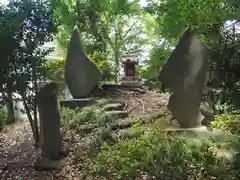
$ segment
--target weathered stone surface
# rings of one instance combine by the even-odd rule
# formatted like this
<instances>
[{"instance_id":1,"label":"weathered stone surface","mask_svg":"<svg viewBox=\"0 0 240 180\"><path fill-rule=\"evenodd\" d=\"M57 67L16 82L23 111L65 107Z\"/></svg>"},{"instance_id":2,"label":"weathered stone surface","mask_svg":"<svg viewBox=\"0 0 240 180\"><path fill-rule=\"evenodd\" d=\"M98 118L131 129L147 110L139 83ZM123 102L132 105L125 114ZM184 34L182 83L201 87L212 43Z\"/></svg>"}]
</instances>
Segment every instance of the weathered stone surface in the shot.
<instances>
[{"instance_id":1,"label":"weathered stone surface","mask_svg":"<svg viewBox=\"0 0 240 180\"><path fill-rule=\"evenodd\" d=\"M198 38L190 28L185 31L178 44L161 71L159 77L160 81L168 88L173 92L169 100L168 107L179 123L183 127L192 128L196 127L201 126L201 122L203 118L199 108L202 94L208 78L208 60L206 56L206 50Z\"/></svg>"},{"instance_id":2,"label":"weathered stone surface","mask_svg":"<svg viewBox=\"0 0 240 180\"><path fill-rule=\"evenodd\" d=\"M80 109L88 105L94 104L96 100L93 98L85 98L81 99L76 99L64 100L60 101L60 107L66 107L72 109Z\"/></svg>"},{"instance_id":3,"label":"weathered stone surface","mask_svg":"<svg viewBox=\"0 0 240 180\"><path fill-rule=\"evenodd\" d=\"M105 113L116 118L124 118L128 116L128 112L124 111L119 111L115 110L117 111L108 111Z\"/></svg>"},{"instance_id":4,"label":"weathered stone surface","mask_svg":"<svg viewBox=\"0 0 240 180\"><path fill-rule=\"evenodd\" d=\"M111 104L107 104L103 106L103 108L105 111L120 110L122 109L124 105L120 103L109 103Z\"/></svg>"},{"instance_id":5,"label":"weathered stone surface","mask_svg":"<svg viewBox=\"0 0 240 180\"><path fill-rule=\"evenodd\" d=\"M90 133L95 129L101 126L100 124L96 123L95 124L91 124L83 125L79 127L78 132L81 133L85 134Z\"/></svg>"},{"instance_id":6,"label":"weathered stone surface","mask_svg":"<svg viewBox=\"0 0 240 180\"><path fill-rule=\"evenodd\" d=\"M74 98L81 98L85 97L90 94L93 89L98 85L102 77L102 73L101 72L95 64L95 63L90 60L86 55L83 50L83 48L81 44L78 27L76 25L73 31L68 50L67 59L65 67L65 79L68 86L69 90Z\"/></svg>"},{"instance_id":7,"label":"weathered stone surface","mask_svg":"<svg viewBox=\"0 0 240 180\"><path fill-rule=\"evenodd\" d=\"M43 159L36 163L35 168L38 171L52 171L58 169L60 169L62 165L63 166L64 165L64 161L62 160L54 160L43 158Z\"/></svg>"},{"instance_id":8,"label":"weathered stone surface","mask_svg":"<svg viewBox=\"0 0 240 180\"><path fill-rule=\"evenodd\" d=\"M55 83L51 83L41 87L39 91L36 96L39 109L40 121L40 129L41 147L43 151L44 157L48 159L54 160L59 158L61 150L61 146L60 125L60 115L58 107L57 94L56 96L57 90L57 86Z\"/></svg>"}]
</instances>

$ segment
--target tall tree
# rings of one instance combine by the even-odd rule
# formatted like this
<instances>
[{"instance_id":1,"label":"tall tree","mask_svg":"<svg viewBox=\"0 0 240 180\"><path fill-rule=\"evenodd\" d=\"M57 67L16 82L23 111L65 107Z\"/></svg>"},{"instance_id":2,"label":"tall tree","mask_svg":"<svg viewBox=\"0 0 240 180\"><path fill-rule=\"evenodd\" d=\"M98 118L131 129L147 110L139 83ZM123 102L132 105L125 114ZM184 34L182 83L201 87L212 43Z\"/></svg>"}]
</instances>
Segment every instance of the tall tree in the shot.
<instances>
[{"instance_id":1,"label":"tall tree","mask_svg":"<svg viewBox=\"0 0 240 180\"><path fill-rule=\"evenodd\" d=\"M1 71L4 72L6 83L13 87L10 91L19 93L23 102L27 115L31 125L36 143L38 143L39 139L38 127L37 118L37 108L35 100L35 95L38 89L37 85L41 80L42 77L40 73L41 69L45 62L45 58L44 57L48 54L50 50L43 50L38 48L46 42L53 40L53 34L57 31L53 23L53 13L51 4L46 0L35 1L27 0L10 0L6 12L3 17L3 21L10 19L11 24L16 27L12 33L7 32L6 34L9 35L12 43L10 45L8 42L8 53L3 57L7 63L7 67L1 67Z\"/></svg>"},{"instance_id":2,"label":"tall tree","mask_svg":"<svg viewBox=\"0 0 240 180\"><path fill-rule=\"evenodd\" d=\"M14 50L17 46L17 44L14 38L15 33L19 30L19 22L14 18L13 14L11 14L6 6L1 6L0 11L0 49L1 53L0 58L1 62L0 69L0 82L1 86L0 86L3 103L7 105L8 119L8 123L14 122L15 118L14 116L14 112L13 101L12 92L14 92L14 85L13 87L14 80L14 76L12 73L12 67L9 62L12 57Z\"/></svg>"},{"instance_id":3,"label":"tall tree","mask_svg":"<svg viewBox=\"0 0 240 180\"><path fill-rule=\"evenodd\" d=\"M224 24L228 20L233 20L238 18L236 12L236 8L229 4L227 0L207 0L203 1L199 0L195 1L196 0L169 0L165 1L149 0L146 9L148 12L154 14L158 23L161 28L161 33L167 38L174 38L179 37L188 26L192 26L192 27L197 29L201 32L205 32L211 30L214 25L220 25Z\"/></svg>"}]
</instances>

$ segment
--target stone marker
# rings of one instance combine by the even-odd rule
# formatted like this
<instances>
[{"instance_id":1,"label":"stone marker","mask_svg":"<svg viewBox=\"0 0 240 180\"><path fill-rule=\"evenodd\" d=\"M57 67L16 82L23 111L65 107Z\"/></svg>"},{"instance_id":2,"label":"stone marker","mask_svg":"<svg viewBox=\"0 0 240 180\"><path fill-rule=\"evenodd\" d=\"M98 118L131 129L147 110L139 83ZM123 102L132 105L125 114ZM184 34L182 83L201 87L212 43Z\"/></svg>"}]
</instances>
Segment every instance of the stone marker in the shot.
<instances>
[{"instance_id":1,"label":"stone marker","mask_svg":"<svg viewBox=\"0 0 240 180\"><path fill-rule=\"evenodd\" d=\"M60 115L58 107L57 94L56 96L57 90L57 84L53 83L50 83L45 85L41 87L36 97L37 99L39 109L40 121L40 131L41 147L43 151L43 154L44 158L51 160L56 160L60 157L61 147L60 125Z\"/></svg>"},{"instance_id":2,"label":"stone marker","mask_svg":"<svg viewBox=\"0 0 240 180\"><path fill-rule=\"evenodd\" d=\"M85 97L90 94L93 89L98 85L102 77L102 74L98 67L87 57L83 50L80 39L79 31L77 27L75 25L70 41L65 68L65 77L66 83L73 97L76 99Z\"/></svg>"},{"instance_id":3,"label":"stone marker","mask_svg":"<svg viewBox=\"0 0 240 180\"><path fill-rule=\"evenodd\" d=\"M163 83L165 87L170 88L172 94L169 100L168 107L181 126L187 128L193 128L201 126L201 121L204 119L200 111L200 103L204 88L208 79L208 59L206 56L206 50L198 38L190 28L188 28L181 37L179 42L175 49L172 53L160 72L159 79Z\"/></svg>"}]
</instances>

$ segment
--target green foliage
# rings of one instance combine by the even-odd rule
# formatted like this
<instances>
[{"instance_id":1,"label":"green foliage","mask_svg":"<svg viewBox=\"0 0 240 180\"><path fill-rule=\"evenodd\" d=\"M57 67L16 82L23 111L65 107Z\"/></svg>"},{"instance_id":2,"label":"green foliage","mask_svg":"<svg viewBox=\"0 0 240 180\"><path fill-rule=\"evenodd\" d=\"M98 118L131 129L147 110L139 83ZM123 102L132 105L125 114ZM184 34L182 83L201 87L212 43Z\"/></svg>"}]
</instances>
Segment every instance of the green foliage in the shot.
<instances>
[{"instance_id":1,"label":"green foliage","mask_svg":"<svg viewBox=\"0 0 240 180\"><path fill-rule=\"evenodd\" d=\"M164 44L160 46L155 46L151 49L150 54L149 60L144 63L138 70L138 76L143 80L145 85L152 89L156 89L161 87L161 83L159 82L158 78L161 68L166 61L169 56L171 52L171 50L168 46L167 48L167 44Z\"/></svg>"},{"instance_id":2,"label":"green foliage","mask_svg":"<svg viewBox=\"0 0 240 180\"><path fill-rule=\"evenodd\" d=\"M64 67L66 63L66 60L65 59L61 60L48 61L43 69L43 72L45 76L48 81L57 83L58 85L59 91L61 96L61 93L63 93L67 86L66 85L64 77Z\"/></svg>"},{"instance_id":3,"label":"green foliage","mask_svg":"<svg viewBox=\"0 0 240 180\"><path fill-rule=\"evenodd\" d=\"M84 47L86 53L96 57L95 52L103 52L108 59L108 63L112 65L111 69L114 73L114 81L119 81L119 71L121 67L121 58L124 53L129 52L143 52L146 45L150 43L152 36L146 36L146 33L150 32L152 23L144 23L154 18L145 17L141 12L138 0L128 1L130 0L104 0L100 2L93 0L80 1L60 0L56 3L55 14L55 20L61 24L58 28L57 41L67 50L68 41L75 23L79 25ZM109 76L109 67L103 72ZM102 61L105 61L105 56Z\"/></svg>"},{"instance_id":4,"label":"green foliage","mask_svg":"<svg viewBox=\"0 0 240 180\"><path fill-rule=\"evenodd\" d=\"M112 68L109 63L107 57L107 55L105 53L97 51L94 51L93 54L90 54L88 55L89 57L97 66L102 72L103 76L103 81L111 81L113 78L114 77L112 73Z\"/></svg>"},{"instance_id":5,"label":"green foliage","mask_svg":"<svg viewBox=\"0 0 240 180\"><path fill-rule=\"evenodd\" d=\"M29 120L31 125L36 143L38 143L38 139L37 107L35 99L35 95L38 89L38 83L41 83L43 79L43 75L41 74L41 70L46 61L45 57L53 49L42 49L41 46L53 40L53 36L56 31L55 25L53 22L53 12L52 1L44 0L35 1L27 0L10 0L8 4L0 14L0 48L1 54L0 58L3 62L0 67L0 88L1 92L10 93L16 93L20 94L22 100Z\"/></svg>"},{"instance_id":6,"label":"green foliage","mask_svg":"<svg viewBox=\"0 0 240 180\"><path fill-rule=\"evenodd\" d=\"M105 143L103 146L101 151L96 158L95 164L96 169L107 178L114 179L134 179L138 176L140 171L152 178L157 179L187 179L191 177L194 179L200 179L204 177L210 177L211 175L215 175L217 168L220 168L221 159L217 158L207 143L204 143L197 145L178 136L171 136L151 130L137 138L121 141L117 145L111 146Z\"/></svg>"},{"instance_id":7,"label":"green foliage","mask_svg":"<svg viewBox=\"0 0 240 180\"><path fill-rule=\"evenodd\" d=\"M65 59L61 60L48 61L44 69L43 67L43 72L49 81L58 83L58 84L60 88L60 92L62 92L66 89L66 85L64 77L64 67L66 63L66 60ZM109 81L113 79L112 70L111 66L110 66L106 55L102 52L94 51L93 54L88 54L89 58L93 61L102 72L103 74L103 81Z\"/></svg>"},{"instance_id":8,"label":"green foliage","mask_svg":"<svg viewBox=\"0 0 240 180\"><path fill-rule=\"evenodd\" d=\"M60 112L61 116L62 125L65 126L69 126L69 127L78 129L82 125L96 124L100 126L104 126L108 123L110 123L114 120L113 117L109 116L101 107L94 105L92 106L86 106L79 110L74 110L67 108L61 108Z\"/></svg>"},{"instance_id":9,"label":"green foliage","mask_svg":"<svg viewBox=\"0 0 240 180\"><path fill-rule=\"evenodd\" d=\"M218 129L220 129L226 132L231 134L240 135L240 115L238 114L226 114L228 113L224 114L216 115L214 119L211 123L212 127Z\"/></svg>"},{"instance_id":10,"label":"green foliage","mask_svg":"<svg viewBox=\"0 0 240 180\"><path fill-rule=\"evenodd\" d=\"M47 62L46 67L47 74L46 75L49 80L53 82L55 82L59 84L62 84L64 81L64 67L66 63L66 61L64 58L63 60L59 60L49 61Z\"/></svg>"},{"instance_id":11,"label":"green foliage","mask_svg":"<svg viewBox=\"0 0 240 180\"><path fill-rule=\"evenodd\" d=\"M68 108L63 107L63 108L60 109L60 110L61 126L64 127L68 127L70 124L72 120L78 112L75 110Z\"/></svg>"},{"instance_id":12,"label":"green foliage","mask_svg":"<svg viewBox=\"0 0 240 180\"><path fill-rule=\"evenodd\" d=\"M105 122L105 118L101 118L101 114L103 113L102 109L99 108L101 107L93 106L86 106L88 107L84 107L79 113L77 113L73 120L73 125L82 125L88 123L98 123L96 124L102 123L101 121Z\"/></svg>"},{"instance_id":13,"label":"green foliage","mask_svg":"<svg viewBox=\"0 0 240 180\"><path fill-rule=\"evenodd\" d=\"M1 80L2 89L6 92L5 88L8 87L10 90L10 92L14 92L18 91L21 95L24 94L27 96L31 94L27 99L31 100L28 103L29 105L33 103L32 95L31 93L33 90L33 86L28 84L34 83L35 79L41 80L40 70L45 62L45 57L52 49L43 50L38 47L42 45L49 41L51 41L55 32L55 27L53 23L51 7L48 1L43 0L35 2L27 0L10 0L8 5L5 9L2 18L0 18L3 23L3 27L0 26L0 51L5 53L1 53L1 59L7 62L7 66L1 66L0 69L1 73L4 73ZM5 38L10 39L6 42Z\"/></svg>"},{"instance_id":14,"label":"green foliage","mask_svg":"<svg viewBox=\"0 0 240 180\"><path fill-rule=\"evenodd\" d=\"M212 107L214 111L215 114L233 113L238 113L238 110L234 104L233 105L234 102L232 94L228 89L222 88L211 88L207 94L211 96L211 101Z\"/></svg>"},{"instance_id":15,"label":"green foliage","mask_svg":"<svg viewBox=\"0 0 240 180\"><path fill-rule=\"evenodd\" d=\"M100 2L95 0L78 1L64 0L58 0L55 5L55 10L54 12L56 21L62 24L59 28L58 38L57 38L61 45L66 49L68 44L69 39L68 38L76 22L79 24L80 30L85 37L84 39L87 46L92 45L88 49L87 53L92 53L96 51L106 52L106 47L109 40L110 28L115 25L113 23L116 19L117 16L121 16L125 15L132 14L139 12L139 6L136 1L120 0L104 0Z\"/></svg>"},{"instance_id":16,"label":"green foliage","mask_svg":"<svg viewBox=\"0 0 240 180\"><path fill-rule=\"evenodd\" d=\"M147 11L151 13L155 13L157 22L159 23L161 30L165 37L175 38L180 36L187 27L191 26L194 28L200 29L204 31L208 31L208 28L212 28L213 25L225 23L227 20L232 20L235 18L237 18L235 9L233 9L232 5L229 5L227 1L217 0L216 1L208 0L203 1L199 0L195 1L196 0L185 0L187 1L179 0L169 0L162 2L156 1L158 0L153 0L148 4Z\"/></svg>"},{"instance_id":17,"label":"green foliage","mask_svg":"<svg viewBox=\"0 0 240 180\"><path fill-rule=\"evenodd\" d=\"M0 131L2 129L5 124L7 119L7 115L6 111L2 108L0 110Z\"/></svg>"}]
</instances>

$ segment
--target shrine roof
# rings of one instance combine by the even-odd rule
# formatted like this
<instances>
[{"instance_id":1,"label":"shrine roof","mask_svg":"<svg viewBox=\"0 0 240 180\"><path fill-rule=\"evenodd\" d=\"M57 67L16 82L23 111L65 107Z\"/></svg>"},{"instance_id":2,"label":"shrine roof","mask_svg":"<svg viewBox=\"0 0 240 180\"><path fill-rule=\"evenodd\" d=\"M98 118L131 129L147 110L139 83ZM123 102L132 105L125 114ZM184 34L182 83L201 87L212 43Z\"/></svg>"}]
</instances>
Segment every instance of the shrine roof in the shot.
<instances>
[{"instance_id":1,"label":"shrine roof","mask_svg":"<svg viewBox=\"0 0 240 180\"><path fill-rule=\"evenodd\" d=\"M137 54L127 54L123 56L122 55L123 60L123 64L129 63L132 64L137 64L138 62L137 58Z\"/></svg>"},{"instance_id":2,"label":"shrine roof","mask_svg":"<svg viewBox=\"0 0 240 180\"><path fill-rule=\"evenodd\" d=\"M138 60L132 58L128 58L124 60L123 59L123 64L137 64L138 62Z\"/></svg>"}]
</instances>

